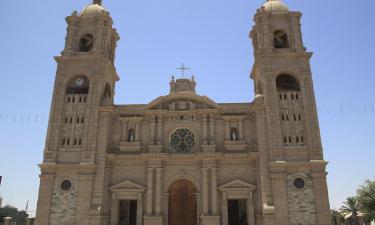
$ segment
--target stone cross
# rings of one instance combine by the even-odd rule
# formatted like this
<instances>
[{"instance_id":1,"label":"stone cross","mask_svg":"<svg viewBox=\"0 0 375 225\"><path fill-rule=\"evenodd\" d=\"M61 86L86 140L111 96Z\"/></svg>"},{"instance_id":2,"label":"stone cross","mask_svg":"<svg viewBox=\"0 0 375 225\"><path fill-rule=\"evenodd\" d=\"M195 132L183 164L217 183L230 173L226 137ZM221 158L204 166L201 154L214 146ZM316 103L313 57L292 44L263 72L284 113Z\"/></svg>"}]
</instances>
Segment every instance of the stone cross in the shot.
<instances>
[{"instance_id":1,"label":"stone cross","mask_svg":"<svg viewBox=\"0 0 375 225\"><path fill-rule=\"evenodd\" d=\"M182 78L184 78L185 72L186 70L190 70L192 68L188 68L184 66L186 65L182 64L181 67L180 67L176 69L181 70L182 76Z\"/></svg>"},{"instance_id":2,"label":"stone cross","mask_svg":"<svg viewBox=\"0 0 375 225\"><path fill-rule=\"evenodd\" d=\"M93 4L102 5L102 0L93 0Z\"/></svg>"}]
</instances>

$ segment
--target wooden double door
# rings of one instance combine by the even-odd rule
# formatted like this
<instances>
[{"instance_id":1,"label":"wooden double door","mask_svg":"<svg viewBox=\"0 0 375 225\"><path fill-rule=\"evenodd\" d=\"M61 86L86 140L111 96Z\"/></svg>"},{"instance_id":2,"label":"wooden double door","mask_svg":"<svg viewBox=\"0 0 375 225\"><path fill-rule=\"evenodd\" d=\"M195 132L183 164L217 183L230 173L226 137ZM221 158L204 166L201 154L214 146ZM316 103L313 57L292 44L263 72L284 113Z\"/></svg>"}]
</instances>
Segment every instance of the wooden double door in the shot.
<instances>
[{"instance_id":1,"label":"wooden double door","mask_svg":"<svg viewBox=\"0 0 375 225\"><path fill-rule=\"evenodd\" d=\"M181 180L172 184L169 190L170 195L169 198L168 222L168 225L197 225L197 211L196 190L195 186L191 182L183 180Z\"/></svg>"}]
</instances>

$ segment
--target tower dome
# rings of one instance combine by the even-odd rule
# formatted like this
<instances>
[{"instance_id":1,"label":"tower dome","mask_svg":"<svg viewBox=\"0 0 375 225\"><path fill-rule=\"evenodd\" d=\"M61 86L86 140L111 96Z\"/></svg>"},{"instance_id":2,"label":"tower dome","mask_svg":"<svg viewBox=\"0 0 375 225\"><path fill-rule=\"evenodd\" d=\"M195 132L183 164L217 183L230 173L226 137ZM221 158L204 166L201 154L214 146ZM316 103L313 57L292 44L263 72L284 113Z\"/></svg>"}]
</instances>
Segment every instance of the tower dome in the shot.
<instances>
[{"instance_id":1,"label":"tower dome","mask_svg":"<svg viewBox=\"0 0 375 225\"><path fill-rule=\"evenodd\" d=\"M80 16L87 17L92 17L105 14L107 11L104 7L99 4L96 4L95 3L85 6L83 10L81 11Z\"/></svg>"},{"instance_id":2,"label":"tower dome","mask_svg":"<svg viewBox=\"0 0 375 225\"><path fill-rule=\"evenodd\" d=\"M263 9L268 12L278 13L282 13L287 12L289 11L288 7L280 0L267 0L267 2L263 5Z\"/></svg>"}]
</instances>

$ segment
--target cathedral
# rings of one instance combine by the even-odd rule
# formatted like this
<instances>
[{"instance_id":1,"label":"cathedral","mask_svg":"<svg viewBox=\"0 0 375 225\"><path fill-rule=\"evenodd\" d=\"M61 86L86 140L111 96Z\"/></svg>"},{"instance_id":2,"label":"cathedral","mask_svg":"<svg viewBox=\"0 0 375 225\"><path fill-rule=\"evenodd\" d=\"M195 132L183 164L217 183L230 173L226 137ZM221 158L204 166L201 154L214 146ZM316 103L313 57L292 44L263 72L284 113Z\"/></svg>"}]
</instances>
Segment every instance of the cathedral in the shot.
<instances>
[{"instance_id":1,"label":"cathedral","mask_svg":"<svg viewBox=\"0 0 375 225\"><path fill-rule=\"evenodd\" d=\"M326 162L323 156L310 63L311 53L304 47L300 21L302 13L290 10L281 0L267 0L256 12L250 36L254 50L254 63L250 76L254 83L255 99L250 103L219 103L197 92L195 79L170 79L168 95L157 97L147 104L114 104L115 85L120 78L116 71L115 64L116 45L120 38L115 28L109 11L103 7L100 0L95 0L79 12L75 11L66 18L67 26L66 44L60 56L56 56L57 69L43 161L40 165L40 186L36 217L36 225L330 225L330 212L326 176Z\"/></svg>"}]
</instances>

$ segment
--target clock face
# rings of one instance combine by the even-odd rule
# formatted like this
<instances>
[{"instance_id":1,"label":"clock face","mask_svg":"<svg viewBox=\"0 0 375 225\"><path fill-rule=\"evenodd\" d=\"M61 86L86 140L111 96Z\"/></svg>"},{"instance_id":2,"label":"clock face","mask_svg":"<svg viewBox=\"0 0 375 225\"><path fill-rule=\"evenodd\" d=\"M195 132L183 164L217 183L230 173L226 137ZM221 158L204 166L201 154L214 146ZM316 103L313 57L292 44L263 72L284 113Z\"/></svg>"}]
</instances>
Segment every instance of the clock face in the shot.
<instances>
[{"instance_id":1,"label":"clock face","mask_svg":"<svg viewBox=\"0 0 375 225\"><path fill-rule=\"evenodd\" d=\"M74 81L74 86L80 87L84 85L84 80L82 77L77 79Z\"/></svg>"}]
</instances>

